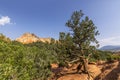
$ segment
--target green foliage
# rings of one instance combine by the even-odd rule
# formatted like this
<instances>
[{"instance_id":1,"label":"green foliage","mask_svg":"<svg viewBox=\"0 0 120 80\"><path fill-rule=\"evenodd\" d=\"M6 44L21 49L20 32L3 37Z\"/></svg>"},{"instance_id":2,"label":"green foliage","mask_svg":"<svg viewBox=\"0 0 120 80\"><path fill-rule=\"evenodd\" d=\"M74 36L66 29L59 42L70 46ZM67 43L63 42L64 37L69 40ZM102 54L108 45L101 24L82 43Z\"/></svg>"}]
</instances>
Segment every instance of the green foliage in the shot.
<instances>
[{"instance_id":1,"label":"green foliage","mask_svg":"<svg viewBox=\"0 0 120 80\"><path fill-rule=\"evenodd\" d=\"M97 50L96 53L91 56L90 61L95 62L99 60L110 61L111 59L111 57L113 53L108 51L105 51Z\"/></svg>"},{"instance_id":2,"label":"green foliage","mask_svg":"<svg viewBox=\"0 0 120 80\"><path fill-rule=\"evenodd\" d=\"M91 46L91 43L96 43L97 45L98 41L97 41L95 36L99 35L98 31L96 30L97 28L94 24L92 20L91 20L86 16L83 20L82 18L84 14L83 15L82 11L77 11L73 12L73 13L71 17L69 21L68 19L68 23L67 21L66 26L68 26L70 28L71 32L71 36L73 40L74 45L76 46L76 50L78 51L78 49L80 53L78 54L82 54L83 57L84 53L86 53L84 54L88 53L83 51L88 51L92 49L94 50L95 48L94 47L96 46ZM77 53L79 53L75 51L74 54Z\"/></svg>"},{"instance_id":3,"label":"green foliage","mask_svg":"<svg viewBox=\"0 0 120 80\"><path fill-rule=\"evenodd\" d=\"M51 45L46 43L38 42L32 44L24 45L20 43L15 41L9 42L3 41L5 40L0 40L0 80L46 80L50 77L51 73L50 64L56 62L58 62L57 59L54 54L55 54L55 52L51 46Z\"/></svg>"},{"instance_id":4,"label":"green foliage","mask_svg":"<svg viewBox=\"0 0 120 80\"><path fill-rule=\"evenodd\" d=\"M86 16L84 19L83 15L85 15L81 12L83 11L77 11L73 12L73 13L71 17L66 24L67 27L70 28L70 32L66 33L62 32L60 34L60 38L59 40L60 44L61 48L60 46L61 51L64 51L60 53L63 53L61 54L60 55L61 58L62 56L65 61L70 61L72 62L76 60L76 59L80 59L77 61L81 61L81 60L83 61L83 65L87 64L87 62L85 61L89 60L90 56L94 54L96 50L96 46L98 45L98 41L96 40L96 36L99 35L98 30L96 30L97 28L94 24L92 20L91 20ZM94 44L93 46L90 44Z\"/></svg>"},{"instance_id":5,"label":"green foliage","mask_svg":"<svg viewBox=\"0 0 120 80\"><path fill-rule=\"evenodd\" d=\"M1 33L0 34L0 41L8 42L12 41L11 40Z\"/></svg>"},{"instance_id":6,"label":"green foliage","mask_svg":"<svg viewBox=\"0 0 120 80\"><path fill-rule=\"evenodd\" d=\"M75 57L72 55L72 51L73 51L75 46L74 46L72 37L71 37L69 33L67 33L61 32L60 34L59 43L60 41L59 48L60 49L61 49L59 54L61 59L64 60L68 60L69 62L70 58L71 58Z\"/></svg>"},{"instance_id":7,"label":"green foliage","mask_svg":"<svg viewBox=\"0 0 120 80\"><path fill-rule=\"evenodd\" d=\"M111 61L118 60L119 62L120 58L120 55L119 55L115 53L112 53L114 54L110 54L109 57L108 55L106 59L109 61Z\"/></svg>"}]
</instances>

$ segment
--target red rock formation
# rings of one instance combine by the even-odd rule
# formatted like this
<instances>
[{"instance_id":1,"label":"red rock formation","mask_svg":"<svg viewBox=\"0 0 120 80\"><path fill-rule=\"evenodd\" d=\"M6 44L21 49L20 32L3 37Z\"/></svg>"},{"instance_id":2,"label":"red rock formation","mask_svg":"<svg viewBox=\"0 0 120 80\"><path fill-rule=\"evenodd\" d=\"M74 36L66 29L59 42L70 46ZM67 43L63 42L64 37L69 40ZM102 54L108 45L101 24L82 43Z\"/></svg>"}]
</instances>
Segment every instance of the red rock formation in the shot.
<instances>
[{"instance_id":1,"label":"red rock formation","mask_svg":"<svg viewBox=\"0 0 120 80\"><path fill-rule=\"evenodd\" d=\"M51 38L40 38L38 37L34 34L29 33L25 33L20 37L15 40L24 44L32 43L35 42L39 41L46 42L50 42Z\"/></svg>"}]
</instances>

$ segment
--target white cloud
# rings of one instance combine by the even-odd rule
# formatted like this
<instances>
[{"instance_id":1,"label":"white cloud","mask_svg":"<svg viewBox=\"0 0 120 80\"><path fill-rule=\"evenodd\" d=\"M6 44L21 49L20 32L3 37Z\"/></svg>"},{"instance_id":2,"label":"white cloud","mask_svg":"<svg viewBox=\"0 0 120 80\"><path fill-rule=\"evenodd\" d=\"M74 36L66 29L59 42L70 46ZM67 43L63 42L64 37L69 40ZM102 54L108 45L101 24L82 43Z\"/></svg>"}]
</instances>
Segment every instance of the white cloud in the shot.
<instances>
[{"instance_id":1,"label":"white cloud","mask_svg":"<svg viewBox=\"0 0 120 80\"><path fill-rule=\"evenodd\" d=\"M6 16L2 16L0 19L0 26L3 26L7 24L12 24L11 21L10 17Z\"/></svg>"},{"instance_id":2,"label":"white cloud","mask_svg":"<svg viewBox=\"0 0 120 80\"><path fill-rule=\"evenodd\" d=\"M120 36L114 36L116 37L111 37L99 40L100 46L101 47L107 45L120 45Z\"/></svg>"}]
</instances>

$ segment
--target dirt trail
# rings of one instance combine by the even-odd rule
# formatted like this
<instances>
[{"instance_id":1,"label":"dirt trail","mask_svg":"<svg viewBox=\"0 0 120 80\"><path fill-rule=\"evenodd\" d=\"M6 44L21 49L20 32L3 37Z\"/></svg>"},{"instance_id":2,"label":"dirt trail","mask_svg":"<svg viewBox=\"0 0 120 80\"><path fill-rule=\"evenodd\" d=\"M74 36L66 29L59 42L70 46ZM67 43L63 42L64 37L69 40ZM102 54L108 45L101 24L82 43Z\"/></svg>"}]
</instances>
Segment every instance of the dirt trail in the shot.
<instances>
[{"instance_id":1,"label":"dirt trail","mask_svg":"<svg viewBox=\"0 0 120 80\"><path fill-rule=\"evenodd\" d=\"M116 61L112 62L106 62L98 65L96 64L89 64L88 68L89 72L91 72L92 77L91 78L90 80L120 80L120 62L119 61ZM63 75L56 80L88 80L87 77L88 79L88 75L86 74L77 74L73 73L75 74L67 74ZM69 71L69 68L67 73L69 73L70 69Z\"/></svg>"},{"instance_id":2,"label":"dirt trail","mask_svg":"<svg viewBox=\"0 0 120 80\"><path fill-rule=\"evenodd\" d=\"M120 62L117 61L117 62L108 63L104 64L102 69L100 70L102 71L101 74L100 74L94 79L97 80L120 80Z\"/></svg>"},{"instance_id":3,"label":"dirt trail","mask_svg":"<svg viewBox=\"0 0 120 80\"><path fill-rule=\"evenodd\" d=\"M70 70L66 73L70 73L70 72L74 74L67 74L63 76L62 76L57 80L88 80L88 75L86 74L75 74L75 71L77 70L72 71ZM100 68L93 64L90 64L88 67L88 69L92 76L90 79L90 80L94 80L91 78L94 77L94 78L100 74L101 72Z\"/></svg>"}]
</instances>

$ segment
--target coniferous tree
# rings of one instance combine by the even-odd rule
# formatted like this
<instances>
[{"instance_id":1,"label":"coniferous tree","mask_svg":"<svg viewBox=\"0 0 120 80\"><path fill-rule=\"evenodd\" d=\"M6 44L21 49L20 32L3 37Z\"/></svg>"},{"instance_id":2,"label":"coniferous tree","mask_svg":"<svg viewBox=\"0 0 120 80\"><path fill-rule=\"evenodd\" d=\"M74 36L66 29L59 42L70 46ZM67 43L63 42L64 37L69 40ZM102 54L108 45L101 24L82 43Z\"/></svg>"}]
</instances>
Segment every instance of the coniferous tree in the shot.
<instances>
[{"instance_id":1,"label":"coniferous tree","mask_svg":"<svg viewBox=\"0 0 120 80\"><path fill-rule=\"evenodd\" d=\"M72 38L73 43L74 45L74 49L71 50L73 50L71 54L75 57L76 57L76 60L74 60L71 62L82 61L82 63L84 67L84 72L87 73L88 73L87 64L88 66L88 61L90 57L94 52L96 48L97 44L98 46L98 41L96 40L96 36L100 34L99 33L97 29L96 31L97 27L94 25L93 21L86 16L87 17L83 17L84 14L83 14L81 10L79 11L77 11L73 12L73 13L70 19L66 24L67 27L70 28L70 32L69 33ZM90 44L94 44L93 46ZM72 44L67 44L70 45Z\"/></svg>"}]
</instances>

